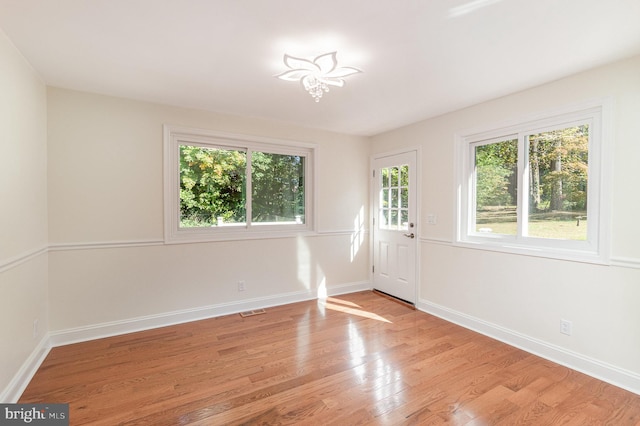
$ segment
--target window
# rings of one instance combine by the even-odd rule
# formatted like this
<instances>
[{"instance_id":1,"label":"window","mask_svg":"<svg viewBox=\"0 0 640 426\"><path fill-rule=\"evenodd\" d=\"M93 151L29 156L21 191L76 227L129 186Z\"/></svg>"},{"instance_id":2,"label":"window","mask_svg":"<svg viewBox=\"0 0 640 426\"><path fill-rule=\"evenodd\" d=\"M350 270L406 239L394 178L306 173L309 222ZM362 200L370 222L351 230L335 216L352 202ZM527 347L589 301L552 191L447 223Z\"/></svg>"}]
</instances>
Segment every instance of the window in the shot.
<instances>
[{"instance_id":1,"label":"window","mask_svg":"<svg viewBox=\"0 0 640 426\"><path fill-rule=\"evenodd\" d=\"M379 205L379 228L389 230L409 230L409 166L405 164L398 166L380 168L381 176L380 196Z\"/></svg>"},{"instance_id":2,"label":"window","mask_svg":"<svg viewBox=\"0 0 640 426\"><path fill-rule=\"evenodd\" d=\"M299 232L313 230L313 159L314 147L306 144L270 140L263 138L239 136L165 126L165 240L169 242L248 238L295 234Z\"/></svg>"},{"instance_id":3,"label":"window","mask_svg":"<svg viewBox=\"0 0 640 426\"><path fill-rule=\"evenodd\" d=\"M588 261L603 261L602 238L604 202L602 191L602 126L603 104L494 129L458 135L459 190L458 209L458 243L469 244L477 247Z\"/></svg>"}]
</instances>

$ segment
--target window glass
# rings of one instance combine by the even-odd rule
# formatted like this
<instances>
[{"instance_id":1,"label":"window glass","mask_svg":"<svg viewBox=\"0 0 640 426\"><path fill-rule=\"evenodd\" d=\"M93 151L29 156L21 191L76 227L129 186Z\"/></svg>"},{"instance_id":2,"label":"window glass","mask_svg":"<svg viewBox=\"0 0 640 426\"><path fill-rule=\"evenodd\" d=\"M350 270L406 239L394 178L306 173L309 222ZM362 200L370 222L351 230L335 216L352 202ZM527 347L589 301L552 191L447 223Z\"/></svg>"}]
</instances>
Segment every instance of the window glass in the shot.
<instances>
[{"instance_id":1,"label":"window glass","mask_svg":"<svg viewBox=\"0 0 640 426\"><path fill-rule=\"evenodd\" d=\"M475 146L475 153L475 228L476 232L509 235L517 235L517 163L518 143L517 138L503 141Z\"/></svg>"},{"instance_id":2,"label":"window glass","mask_svg":"<svg viewBox=\"0 0 640 426\"><path fill-rule=\"evenodd\" d=\"M198 146L180 145L180 221L179 226L183 228L224 226L222 225L244 224L246 220L245 198L246 180L246 152L242 151Z\"/></svg>"},{"instance_id":3,"label":"window glass","mask_svg":"<svg viewBox=\"0 0 640 426\"><path fill-rule=\"evenodd\" d=\"M298 155L285 155L260 152L252 152L252 221L258 223L294 222L300 224L305 222L305 188L304 184L305 168L305 158Z\"/></svg>"},{"instance_id":4,"label":"window glass","mask_svg":"<svg viewBox=\"0 0 640 426\"><path fill-rule=\"evenodd\" d=\"M528 228L527 235L532 237L577 240L587 240L587 216L588 168L589 126L585 124L539 133L528 135L530 184L529 189Z\"/></svg>"},{"instance_id":5,"label":"window glass","mask_svg":"<svg viewBox=\"0 0 640 426\"><path fill-rule=\"evenodd\" d=\"M475 232L517 236L519 221L522 237L574 240L587 240L587 216L589 125L583 124L543 132L528 134L522 139L528 148L526 174L520 181L527 184L528 200L518 201L518 139L474 144L474 168ZM518 219L518 202L528 205L526 216Z\"/></svg>"}]
</instances>

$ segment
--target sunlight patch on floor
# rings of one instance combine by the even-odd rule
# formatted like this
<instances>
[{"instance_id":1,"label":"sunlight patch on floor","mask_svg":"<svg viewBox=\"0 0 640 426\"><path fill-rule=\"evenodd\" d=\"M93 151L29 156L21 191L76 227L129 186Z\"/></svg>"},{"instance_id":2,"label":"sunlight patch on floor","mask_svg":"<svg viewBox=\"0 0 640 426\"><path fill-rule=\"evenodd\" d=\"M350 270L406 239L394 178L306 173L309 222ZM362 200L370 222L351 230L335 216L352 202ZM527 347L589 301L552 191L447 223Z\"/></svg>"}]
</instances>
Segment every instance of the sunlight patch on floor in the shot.
<instances>
[{"instance_id":1,"label":"sunlight patch on floor","mask_svg":"<svg viewBox=\"0 0 640 426\"><path fill-rule=\"evenodd\" d=\"M336 298L332 297L327 297L326 299L328 302L345 305L356 308L360 308L361 306L355 303L349 301Z\"/></svg>"},{"instance_id":2,"label":"sunlight patch on floor","mask_svg":"<svg viewBox=\"0 0 640 426\"><path fill-rule=\"evenodd\" d=\"M389 323L393 322L377 314L362 309L358 309L353 307L345 306L342 304L338 304L340 303L344 303L344 301L338 299L338 303L332 303L336 301L336 299L332 298L328 298L324 301L319 301L319 305L323 305L327 309L340 312L367 318L379 321Z\"/></svg>"}]
</instances>

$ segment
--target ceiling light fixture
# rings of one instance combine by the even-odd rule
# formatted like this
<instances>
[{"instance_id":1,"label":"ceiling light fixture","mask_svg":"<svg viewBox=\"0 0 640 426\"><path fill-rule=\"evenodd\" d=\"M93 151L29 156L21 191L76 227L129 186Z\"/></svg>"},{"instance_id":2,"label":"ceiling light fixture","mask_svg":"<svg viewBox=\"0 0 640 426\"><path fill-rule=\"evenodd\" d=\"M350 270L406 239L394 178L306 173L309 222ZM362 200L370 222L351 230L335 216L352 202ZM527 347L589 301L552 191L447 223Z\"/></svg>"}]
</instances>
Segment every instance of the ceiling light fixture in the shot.
<instances>
[{"instance_id":1,"label":"ceiling light fixture","mask_svg":"<svg viewBox=\"0 0 640 426\"><path fill-rule=\"evenodd\" d=\"M290 69L276 76L276 77L286 81L299 81L307 92L312 96L315 102L319 102L325 92L329 92L329 86L344 87L344 77L361 72L363 71L353 67L338 67L336 56L338 52L332 52L318 56L311 61L303 58L294 57L287 54L284 55L284 63Z\"/></svg>"}]
</instances>

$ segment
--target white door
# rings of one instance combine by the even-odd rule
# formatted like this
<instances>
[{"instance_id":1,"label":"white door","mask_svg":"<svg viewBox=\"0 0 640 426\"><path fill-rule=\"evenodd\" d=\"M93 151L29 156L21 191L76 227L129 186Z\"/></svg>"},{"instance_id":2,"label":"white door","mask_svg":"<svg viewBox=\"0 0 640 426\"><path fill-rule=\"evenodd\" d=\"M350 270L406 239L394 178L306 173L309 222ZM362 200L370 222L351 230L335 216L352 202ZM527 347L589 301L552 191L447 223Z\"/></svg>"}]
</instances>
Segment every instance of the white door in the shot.
<instances>
[{"instance_id":1,"label":"white door","mask_svg":"<svg viewBox=\"0 0 640 426\"><path fill-rule=\"evenodd\" d=\"M404 153L376 158L373 162L374 194L374 221L373 280L375 289L411 303L415 303L416 297L417 212L416 199L416 150Z\"/></svg>"}]
</instances>

